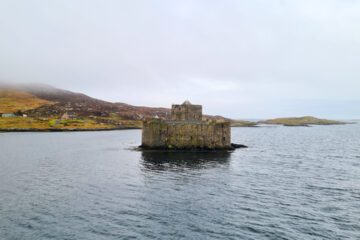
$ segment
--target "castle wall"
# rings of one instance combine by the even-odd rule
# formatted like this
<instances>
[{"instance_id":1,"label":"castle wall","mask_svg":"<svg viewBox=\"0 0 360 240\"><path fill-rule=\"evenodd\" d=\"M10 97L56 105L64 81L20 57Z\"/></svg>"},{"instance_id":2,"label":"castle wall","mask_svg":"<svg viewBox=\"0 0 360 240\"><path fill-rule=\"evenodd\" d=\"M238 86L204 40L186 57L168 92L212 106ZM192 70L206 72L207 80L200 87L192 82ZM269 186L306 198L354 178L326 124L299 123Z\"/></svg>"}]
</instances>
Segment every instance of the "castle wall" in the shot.
<instances>
[{"instance_id":1,"label":"castle wall","mask_svg":"<svg viewBox=\"0 0 360 240\"><path fill-rule=\"evenodd\" d=\"M171 120L178 121L201 121L202 119L202 106L200 105L188 105L184 104L180 105L174 105L176 104L172 105L171 114Z\"/></svg>"},{"instance_id":2,"label":"castle wall","mask_svg":"<svg viewBox=\"0 0 360 240\"><path fill-rule=\"evenodd\" d=\"M183 122L173 121L151 120L144 122L143 126L142 141L142 146L152 148L167 148L192 149L196 148L213 149L217 149L230 148L231 144L230 127L230 122Z\"/></svg>"}]
</instances>

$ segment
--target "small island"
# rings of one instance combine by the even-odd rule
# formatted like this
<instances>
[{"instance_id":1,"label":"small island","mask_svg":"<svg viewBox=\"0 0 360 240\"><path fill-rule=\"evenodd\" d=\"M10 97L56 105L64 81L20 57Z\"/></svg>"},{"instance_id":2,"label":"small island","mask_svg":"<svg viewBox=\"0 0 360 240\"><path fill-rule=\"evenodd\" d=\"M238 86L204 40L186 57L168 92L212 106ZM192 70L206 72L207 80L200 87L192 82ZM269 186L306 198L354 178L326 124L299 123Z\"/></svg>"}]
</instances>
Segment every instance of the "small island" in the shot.
<instances>
[{"instance_id":1,"label":"small island","mask_svg":"<svg viewBox=\"0 0 360 240\"><path fill-rule=\"evenodd\" d=\"M242 120L231 120L230 123L231 123L231 127L256 127L259 125L257 124L259 123L250 121Z\"/></svg>"},{"instance_id":2,"label":"small island","mask_svg":"<svg viewBox=\"0 0 360 240\"><path fill-rule=\"evenodd\" d=\"M264 124L270 124L288 126L300 126L321 125L337 125L348 124L347 122L337 121L335 120L321 119L310 116L306 116L302 117L297 117L281 118L271 119L263 121L258 122Z\"/></svg>"}]
</instances>

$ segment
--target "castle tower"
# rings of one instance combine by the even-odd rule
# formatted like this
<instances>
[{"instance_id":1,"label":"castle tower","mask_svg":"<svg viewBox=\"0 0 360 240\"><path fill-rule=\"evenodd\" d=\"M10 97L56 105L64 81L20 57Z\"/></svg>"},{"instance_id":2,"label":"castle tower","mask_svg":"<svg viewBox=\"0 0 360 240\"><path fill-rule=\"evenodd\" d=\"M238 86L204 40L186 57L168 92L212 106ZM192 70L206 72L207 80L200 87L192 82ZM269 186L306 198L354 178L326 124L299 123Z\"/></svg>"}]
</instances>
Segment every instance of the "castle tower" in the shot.
<instances>
[{"instance_id":1,"label":"castle tower","mask_svg":"<svg viewBox=\"0 0 360 240\"><path fill-rule=\"evenodd\" d=\"M176 121L202 121L202 106L200 105L192 105L188 100L181 104L182 105L174 104L172 105L171 114L171 120Z\"/></svg>"}]
</instances>

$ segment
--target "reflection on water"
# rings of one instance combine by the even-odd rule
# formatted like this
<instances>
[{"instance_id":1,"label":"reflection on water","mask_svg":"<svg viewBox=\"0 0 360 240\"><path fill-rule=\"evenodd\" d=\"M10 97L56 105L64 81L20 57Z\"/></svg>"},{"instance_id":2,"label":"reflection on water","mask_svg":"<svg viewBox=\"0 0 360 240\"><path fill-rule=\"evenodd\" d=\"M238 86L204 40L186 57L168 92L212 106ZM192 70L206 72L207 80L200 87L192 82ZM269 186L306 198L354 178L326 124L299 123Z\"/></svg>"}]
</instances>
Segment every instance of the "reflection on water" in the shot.
<instances>
[{"instance_id":1,"label":"reflection on water","mask_svg":"<svg viewBox=\"0 0 360 240\"><path fill-rule=\"evenodd\" d=\"M152 170L187 169L199 169L216 167L220 164L228 164L232 152L223 151L219 152L178 152L156 151L142 151L142 164L145 169Z\"/></svg>"}]
</instances>

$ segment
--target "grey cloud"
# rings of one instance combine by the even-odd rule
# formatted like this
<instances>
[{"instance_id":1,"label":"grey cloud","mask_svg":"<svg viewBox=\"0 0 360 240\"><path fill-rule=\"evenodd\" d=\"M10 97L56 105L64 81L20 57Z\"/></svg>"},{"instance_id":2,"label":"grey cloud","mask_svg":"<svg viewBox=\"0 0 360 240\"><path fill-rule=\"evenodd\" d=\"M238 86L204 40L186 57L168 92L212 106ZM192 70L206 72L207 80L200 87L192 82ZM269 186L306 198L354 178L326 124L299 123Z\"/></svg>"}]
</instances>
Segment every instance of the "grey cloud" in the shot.
<instances>
[{"instance_id":1,"label":"grey cloud","mask_svg":"<svg viewBox=\"0 0 360 240\"><path fill-rule=\"evenodd\" d=\"M301 114L306 112L337 117L355 117L360 115L360 111L347 104L359 101L360 71L358 65L360 53L360 2L347 0L239 1L224 0L176 1L167 0L139 1L86 0L66 1L29 0L25 1L9 0L0 2L0 80L23 82L41 82L81 92L110 101L119 101L142 105L168 106L173 102L180 102L185 99L204 104L209 113L237 117L256 117ZM344 104L342 109L338 107L338 103ZM330 111L332 104L336 113Z\"/></svg>"}]
</instances>

